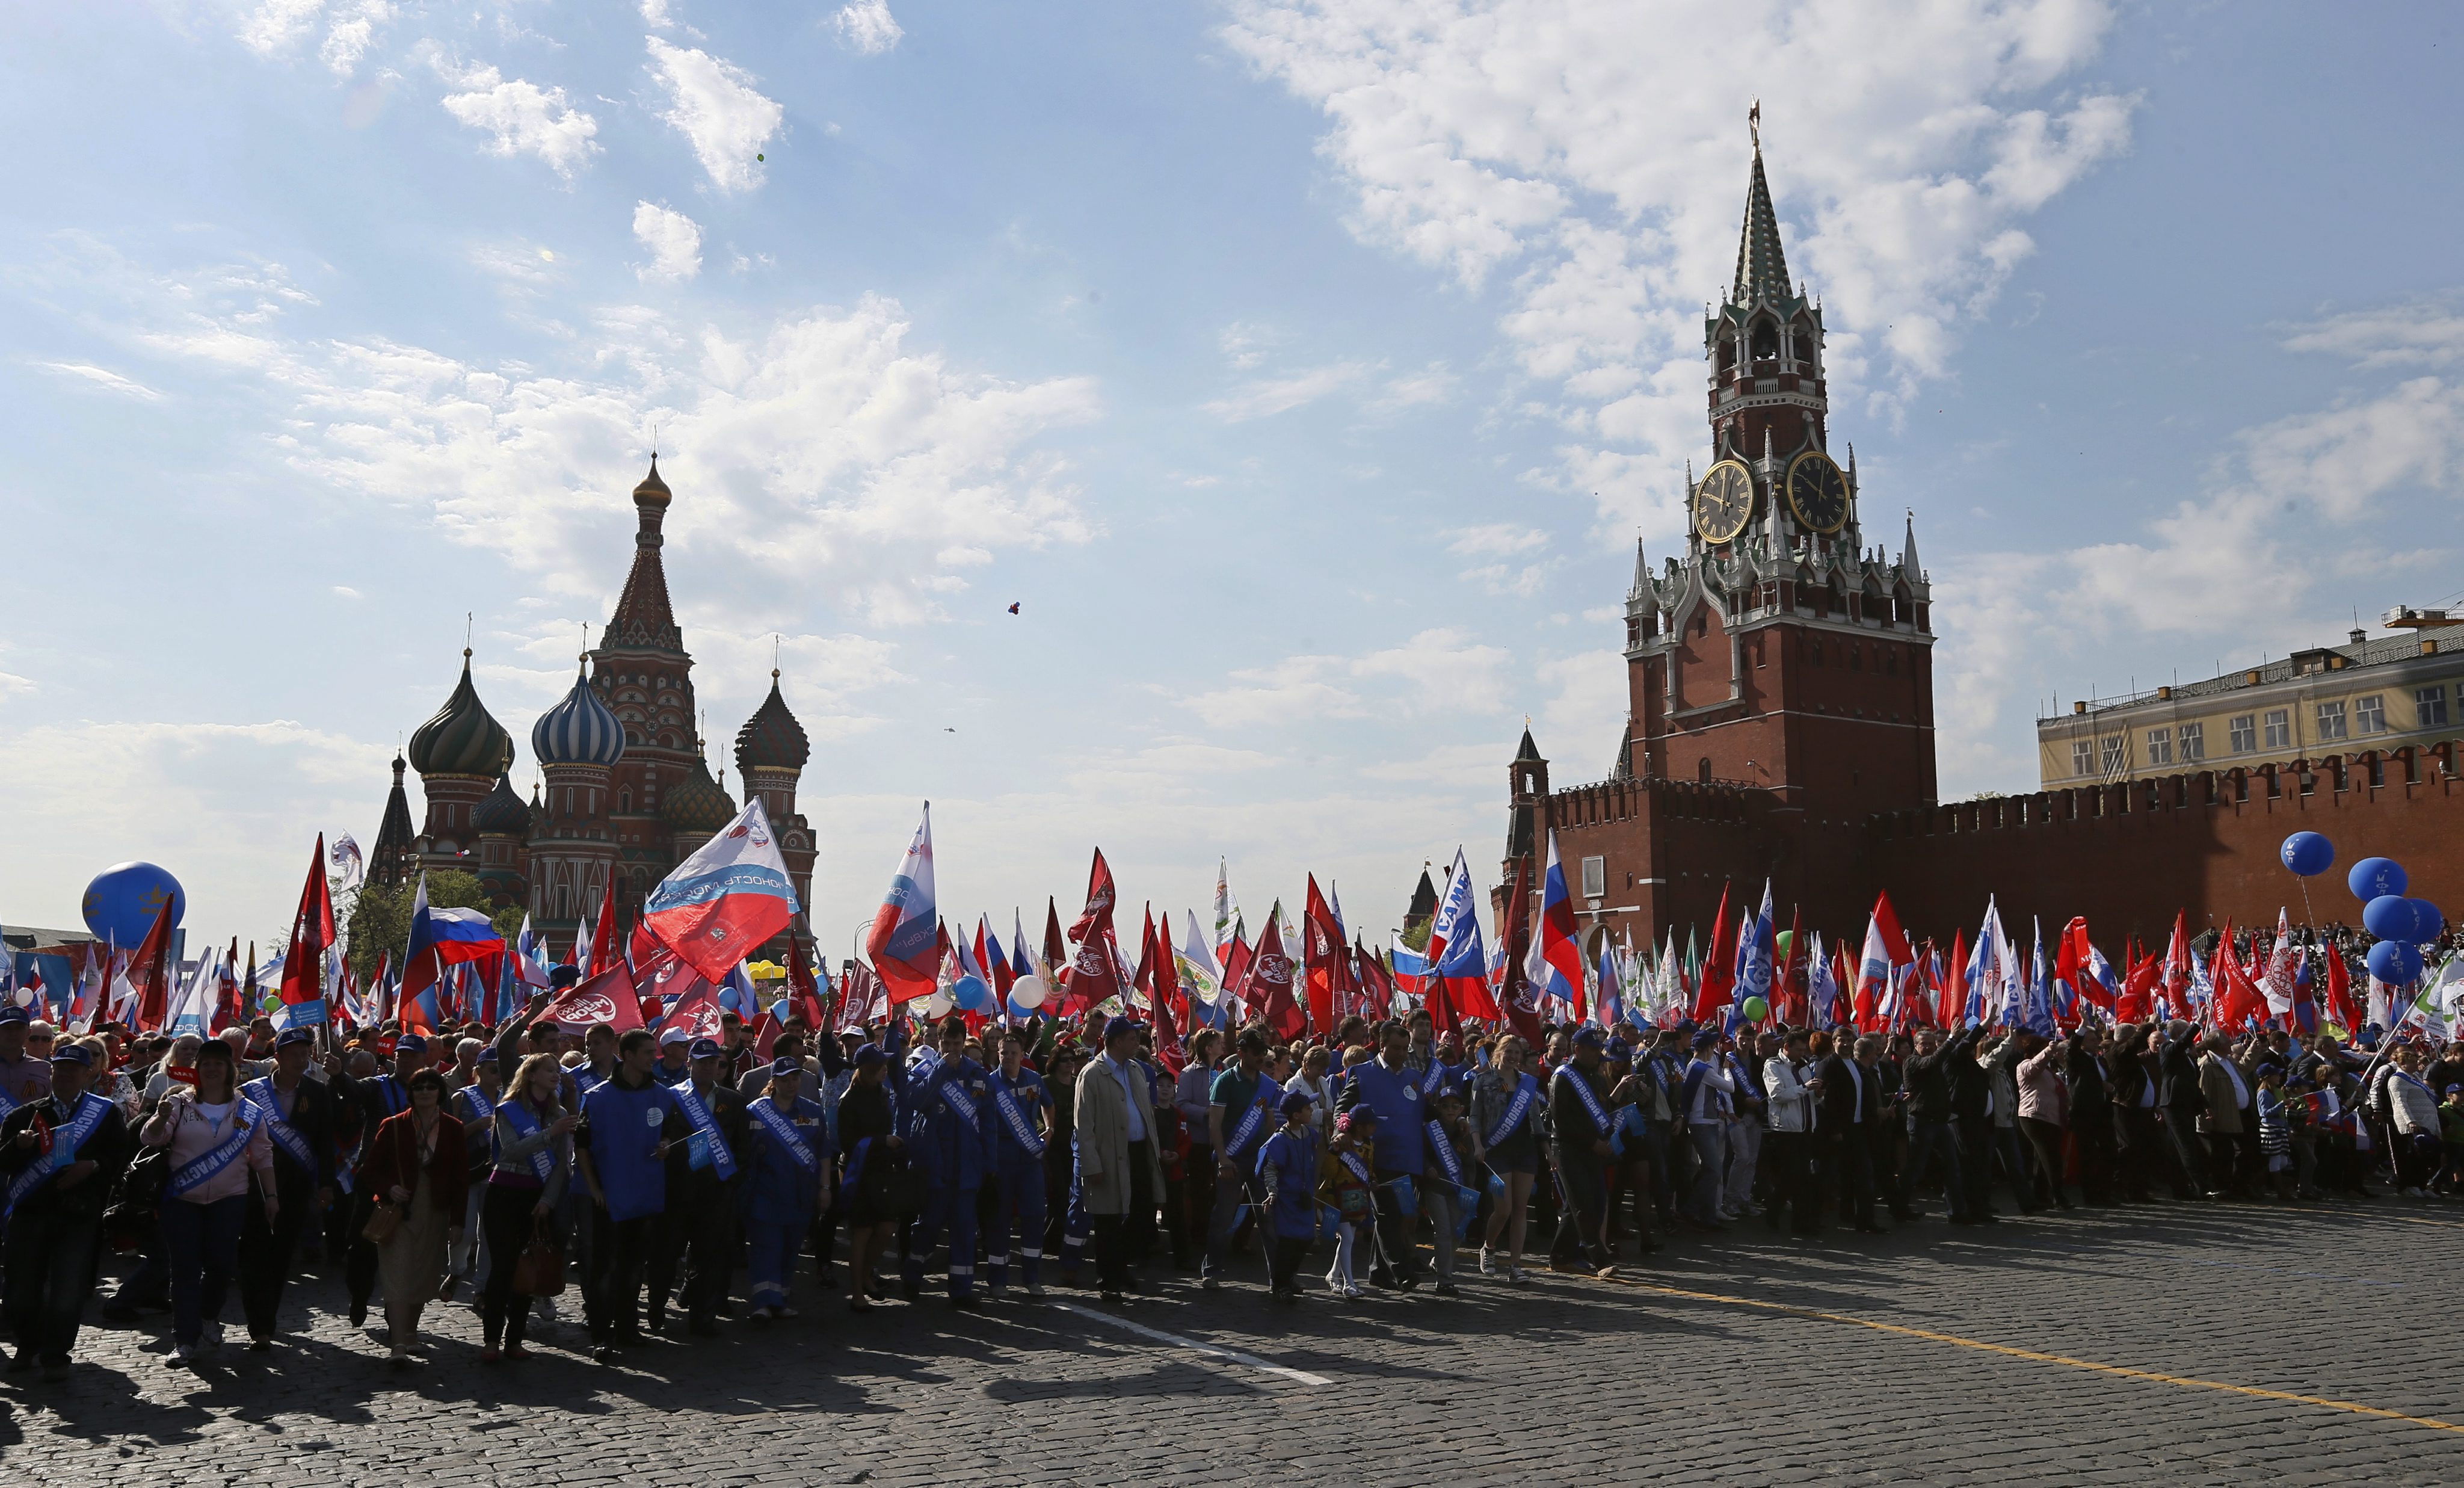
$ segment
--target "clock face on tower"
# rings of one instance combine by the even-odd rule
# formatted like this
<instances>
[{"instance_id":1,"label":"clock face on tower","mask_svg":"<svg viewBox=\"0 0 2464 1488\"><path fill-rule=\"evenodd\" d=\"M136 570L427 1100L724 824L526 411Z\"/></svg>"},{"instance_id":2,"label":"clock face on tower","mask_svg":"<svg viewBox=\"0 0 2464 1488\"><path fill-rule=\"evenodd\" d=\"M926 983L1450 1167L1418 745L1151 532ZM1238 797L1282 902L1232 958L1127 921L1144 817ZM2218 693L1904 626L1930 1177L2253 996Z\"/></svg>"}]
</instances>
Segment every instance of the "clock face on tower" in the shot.
<instances>
[{"instance_id":1,"label":"clock face on tower","mask_svg":"<svg viewBox=\"0 0 2464 1488\"><path fill-rule=\"evenodd\" d=\"M1696 533L1706 543L1726 544L1739 535L1751 515L1754 495L1752 477L1744 462L1730 457L1715 462L1705 474L1695 493L1693 516Z\"/></svg>"},{"instance_id":2,"label":"clock face on tower","mask_svg":"<svg viewBox=\"0 0 2464 1488\"><path fill-rule=\"evenodd\" d=\"M1834 460L1820 451L1810 451L1797 456L1790 465L1784 483L1788 499L1799 522L1811 531L1826 535L1839 531L1847 514L1848 495L1845 477Z\"/></svg>"}]
</instances>

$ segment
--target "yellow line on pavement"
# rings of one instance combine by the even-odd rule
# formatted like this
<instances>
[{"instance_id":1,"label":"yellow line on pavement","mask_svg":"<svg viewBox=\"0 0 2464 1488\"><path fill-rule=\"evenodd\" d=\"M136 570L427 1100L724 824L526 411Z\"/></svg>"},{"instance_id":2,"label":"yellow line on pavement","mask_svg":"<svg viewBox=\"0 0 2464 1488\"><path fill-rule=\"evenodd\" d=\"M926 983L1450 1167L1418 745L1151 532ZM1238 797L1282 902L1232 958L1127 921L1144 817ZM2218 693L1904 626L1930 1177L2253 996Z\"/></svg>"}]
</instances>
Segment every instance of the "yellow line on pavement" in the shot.
<instances>
[{"instance_id":1,"label":"yellow line on pavement","mask_svg":"<svg viewBox=\"0 0 2464 1488\"><path fill-rule=\"evenodd\" d=\"M1765 1310L1963 1347L2025 1361L2058 1366L2112 1376L2318 1407L2445 1432L2464 1433L2464 1424L2418 1416L2361 1403L2140 1369L1981 1341L1946 1333L1764 1299L1673 1287L1613 1276L1597 1278L1619 1286L1681 1299Z\"/></svg>"}]
</instances>

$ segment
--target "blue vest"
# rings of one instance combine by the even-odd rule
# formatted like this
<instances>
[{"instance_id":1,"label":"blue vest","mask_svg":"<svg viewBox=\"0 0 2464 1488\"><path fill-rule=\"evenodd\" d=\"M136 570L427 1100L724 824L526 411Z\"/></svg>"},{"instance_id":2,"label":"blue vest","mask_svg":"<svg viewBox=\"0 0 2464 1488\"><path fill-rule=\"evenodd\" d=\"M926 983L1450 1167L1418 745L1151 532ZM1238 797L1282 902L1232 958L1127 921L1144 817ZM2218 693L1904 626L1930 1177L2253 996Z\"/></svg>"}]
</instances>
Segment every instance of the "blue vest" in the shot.
<instances>
[{"instance_id":1,"label":"blue vest","mask_svg":"<svg viewBox=\"0 0 2464 1488\"><path fill-rule=\"evenodd\" d=\"M1376 1124L1373 1166L1379 1171L1420 1174L1424 1169L1423 1103L1419 1077L1408 1067L1390 1072L1373 1060L1352 1068L1346 1076L1360 1092L1359 1099L1375 1113Z\"/></svg>"},{"instance_id":2,"label":"blue vest","mask_svg":"<svg viewBox=\"0 0 2464 1488\"><path fill-rule=\"evenodd\" d=\"M623 1220L662 1212L666 1202L666 1164L655 1154L667 1121L677 1109L672 1090L654 1081L643 1088L627 1089L611 1077L583 1098L583 1115L590 1127L588 1152L611 1220Z\"/></svg>"}]
</instances>

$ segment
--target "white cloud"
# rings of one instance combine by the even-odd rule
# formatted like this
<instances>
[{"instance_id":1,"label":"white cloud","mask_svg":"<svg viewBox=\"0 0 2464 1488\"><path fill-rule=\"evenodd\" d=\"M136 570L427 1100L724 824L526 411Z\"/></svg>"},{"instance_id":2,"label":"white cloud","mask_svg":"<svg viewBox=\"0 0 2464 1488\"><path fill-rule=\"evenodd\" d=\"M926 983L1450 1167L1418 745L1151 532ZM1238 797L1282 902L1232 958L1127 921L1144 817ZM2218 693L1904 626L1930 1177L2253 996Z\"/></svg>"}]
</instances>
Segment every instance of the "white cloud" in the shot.
<instances>
[{"instance_id":1,"label":"white cloud","mask_svg":"<svg viewBox=\"0 0 2464 1488\"><path fill-rule=\"evenodd\" d=\"M843 44L863 55L877 56L895 48L904 32L892 15L885 0L855 0L841 9L833 18L833 24Z\"/></svg>"},{"instance_id":2,"label":"white cloud","mask_svg":"<svg viewBox=\"0 0 2464 1488\"><path fill-rule=\"evenodd\" d=\"M39 369L72 380L76 384L148 402L160 401L162 394L149 387L105 368L82 363L40 362L33 364Z\"/></svg>"},{"instance_id":3,"label":"white cloud","mask_svg":"<svg viewBox=\"0 0 2464 1488\"><path fill-rule=\"evenodd\" d=\"M1257 379L1246 384L1227 397L1205 403L1205 411L1230 424L1277 415L1302 407L1358 383L1371 370L1366 363L1342 361L1281 377Z\"/></svg>"},{"instance_id":4,"label":"white cloud","mask_svg":"<svg viewBox=\"0 0 2464 1488\"><path fill-rule=\"evenodd\" d=\"M660 117L687 137L712 183L724 191L744 191L760 184L763 174L759 155L783 122L783 107L756 89L753 77L731 63L697 50L675 47L655 36L646 37L655 75L668 92L671 107Z\"/></svg>"},{"instance_id":5,"label":"white cloud","mask_svg":"<svg viewBox=\"0 0 2464 1488\"><path fill-rule=\"evenodd\" d=\"M1380 411L1394 411L1409 408L1438 404L1449 401L1453 396L1457 380L1444 363L1435 363L1419 372L1391 379L1372 404Z\"/></svg>"},{"instance_id":6,"label":"white cloud","mask_svg":"<svg viewBox=\"0 0 2464 1488\"><path fill-rule=\"evenodd\" d=\"M1375 701L1378 712L1419 716L1440 707L1472 713L1495 706L1503 694L1503 675L1509 657L1504 649L1473 643L1466 633L1446 627L1419 632L1404 644L1357 656L1296 655L1271 666L1233 672L1228 685L1181 700L1211 725L1220 728L1292 725L1318 720L1370 718Z\"/></svg>"},{"instance_id":7,"label":"white cloud","mask_svg":"<svg viewBox=\"0 0 2464 1488\"><path fill-rule=\"evenodd\" d=\"M398 10L391 0L360 0L347 15L338 14L319 49L319 59L338 77L347 78L356 73L359 62L373 43L377 28L394 17Z\"/></svg>"},{"instance_id":8,"label":"white cloud","mask_svg":"<svg viewBox=\"0 0 2464 1488\"><path fill-rule=\"evenodd\" d=\"M431 46L428 52L429 64L453 91L441 100L442 106L461 123L491 134L490 152L501 156L533 154L568 181L602 149L595 140L598 124L591 115L571 106L561 87L543 87L523 79L506 80L495 67L480 63L465 64Z\"/></svg>"},{"instance_id":9,"label":"white cloud","mask_svg":"<svg viewBox=\"0 0 2464 1488\"><path fill-rule=\"evenodd\" d=\"M634 234L651 254L653 261L637 271L641 279L685 280L696 277L700 269L701 229L687 215L646 200L638 202L631 228Z\"/></svg>"},{"instance_id":10,"label":"white cloud","mask_svg":"<svg viewBox=\"0 0 2464 1488\"><path fill-rule=\"evenodd\" d=\"M2113 21L2104 0L1955 0L1915 9L1877 0L1738 6L1708 0L1641 7L1621 0L1230 0L1229 45L1329 120L1322 151L1352 188L1354 234L1474 286L1507 276L1500 325L1527 376L1557 386L1566 401L1547 411L1571 435L1534 483L1595 500L1604 530L1681 531L1679 469L1703 441L1700 307L1730 279L1747 175L1746 106L1760 92L1791 269L1825 299L1834 406L1888 418L1920 383L1945 374L1962 332L2034 246L2019 224L2098 164L2126 147L2134 99L2077 83ZM1702 59L1750 56L1749 78Z\"/></svg>"},{"instance_id":11,"label":"white cloud","mask_svg":"<svg viewBox=\"0 0 2464 1488\"><path fill-rule=\"evenodd\" d=\"M667 29L674 25L669 11L669 0L639 0L640 13L645 23L658 29Z\"/></svg>"},{"instance_id":12,"label":"white cloud","mask_svg":"<svg viewBox=\"0 0 2464 1488\"><path fill-rule=\"evenodd\" d=\"M2333 316L2299 329L2283 343L2289 350L2324 352L2344 358L2362 368L2376 368L2409 366L2445 366L2464 357L2464 316L2451 305L2436 301L2414 301Z\"/></svg>"},{"instance_id":13,"label":"white cloud","mask_svg":"<svg viewBox=\"0 0 2464 1488\"><path fill-rule=\"evenodd\" d=\"M271 56L286 50L312 33L323 11L323 0L264 0L241 20L237 36L244 45L262 56Z\"/></svg>"},{"instance_id":14,"label":"white cloud","mask_svg":"<svg viewBox=\"0 0 2464 1488\"><path fill-rule=\"evenodd\" d=\"M1467 556L1510 555L1529 551L1546 544L1548 537L1544 530L1512 523L1494 523L1448 529L1439 535L1447 539L1447 551Z\"/></svg>"},{"instance_id":15,"label":"white cloud","mask_svg":"<svg viewBox=\"0 0 2464 1488\"><path fill-rule=\"evenodd\" d=\"M910 347L911 324L897 302L871 297L847 309L815 307L745 326L688 322L634 304L604 307L570 346L548 341L523 358L482 364L403 342L321 335L284 323L296 301L277 267L256 266L155 278L98 249L99 272L152 285L129 340L151 355L212 371L231 389L255 389L267 440L288 465L338 492L428 511L450 539L488 548L542 579L548 592L598 604L631 516L626 503L653 426L662 427L663 469L678 496L667 526L671 566L707 561L730 580L709 588L712 614L695 622L778 627L806 613L810 575L833 574L831 599L877 625L930 620L991 554L1088 542L1099 529L1047 436L1099 416L1096 388L1083 377L1016 382L952 366L939 352Z\"/></svg>"}]
</instances>

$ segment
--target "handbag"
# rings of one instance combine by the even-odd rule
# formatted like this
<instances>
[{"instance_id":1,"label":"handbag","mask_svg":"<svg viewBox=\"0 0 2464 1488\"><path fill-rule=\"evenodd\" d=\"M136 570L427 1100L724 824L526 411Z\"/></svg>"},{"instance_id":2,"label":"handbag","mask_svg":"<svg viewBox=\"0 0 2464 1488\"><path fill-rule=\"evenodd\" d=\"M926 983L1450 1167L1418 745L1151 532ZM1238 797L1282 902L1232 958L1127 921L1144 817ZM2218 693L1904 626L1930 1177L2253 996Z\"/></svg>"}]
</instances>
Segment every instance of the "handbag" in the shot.
<instances>
[{"instance_id":1,"label":"handbag","mask_svg":"<svg viewBox=\"0 0 2464 1488\"><path fill-rule=\"evenodd\" d=\"M403 1210L388 1199L376 1200L362 1230L362 1237L372 1245L383 1246L400 1231L404 1222Z\"/></svg>"},{"instance_id":2,"label":"handbag","mask_svg":"<svg viewBox=\"0 0 2464 1488\"><path fill-rule=\"evenodd\" d=\"M536 1221L532 1237L517 1259L513 1277L513 1292L525 1297L556 1297L565 1289L566 1257L563 1247L559 1243L545 1218Z\"/></svg>"},{"instance_id":3,"label":"handbag","mask_svg":"<svg viewBox=\"0 0 2464 1488\"><path fill-rule=\"evenodd\" d=\"M875 1213L891 1218L905 1218L920 1211L928 1195L925 1175L893 1150L887 1150L879 1156L897 1161L868 1163L861 1180L861 1197L866 1206Z\"/></svg>"}]
</instances>

